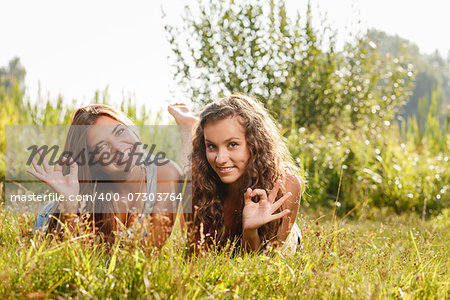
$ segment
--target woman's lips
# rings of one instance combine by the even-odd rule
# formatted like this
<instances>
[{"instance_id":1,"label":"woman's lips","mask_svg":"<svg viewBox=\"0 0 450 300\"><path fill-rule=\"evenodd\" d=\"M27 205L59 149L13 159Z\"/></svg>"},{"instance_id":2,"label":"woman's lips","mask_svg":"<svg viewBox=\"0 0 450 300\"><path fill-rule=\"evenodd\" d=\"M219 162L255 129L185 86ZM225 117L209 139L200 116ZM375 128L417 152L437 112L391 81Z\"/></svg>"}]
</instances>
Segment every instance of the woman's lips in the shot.
<instances>
[{"instance_id":1,"label":"woman's lips","mask_svg":"<svg viewBox=\"0 0 450 300\"><path fill-rule=\"evenodd\" d=\"M130 159L131 148L130 148L128 149L127 149L123 152L118 152L116 155L118 156L116 160L115 159L115 164L122 164L126 162Z\"/></svg>"},{"instance_id":2,"label":"woman's lips","mask_svg":"<svg viewBox=\"0 0 450 300\"><path fill-rule=\"evenodd\" d=\"M234 167L217 167L218 173L223 174L227 174L231 173L234 169Z\"/></svg>"}]
</instances>

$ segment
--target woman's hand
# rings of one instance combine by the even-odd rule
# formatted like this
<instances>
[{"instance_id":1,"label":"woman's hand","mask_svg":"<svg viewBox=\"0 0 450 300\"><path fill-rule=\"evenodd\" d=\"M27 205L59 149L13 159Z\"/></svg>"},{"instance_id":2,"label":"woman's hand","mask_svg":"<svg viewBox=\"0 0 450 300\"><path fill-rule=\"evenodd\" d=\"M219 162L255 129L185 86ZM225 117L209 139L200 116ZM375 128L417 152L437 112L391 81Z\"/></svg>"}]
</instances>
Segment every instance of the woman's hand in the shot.
<instances>
[{"instance_id":1,"label":"woman's hand","mask_svg":"<svg viewBox=\"0 0 450 300\"><path fill-rule=\"evenodd\" d=\"M189 126L193 126L198 122L198 118L193 115L190 111L186 104L182 103L174 103L176 104L169 105L168 108L169 113L173 116L178 126L179 125Z\"/></svg>"},{"instance_id":2,"label":"woman's hand","mask_svg":"<svg viewBox=\"0 0 450 300\"><path fill-rule=\"evenodd\" d=\"M42 150L38 152L42 159L42 167L38 165L37 161L33 157L32 163L34 168L26 171L31 174L43 182L47 184L57 193L64 196L65 200L64 205L63 203L64 212L73 213L77 212L78 203L77 203L75 198L79 193L78 170L77 162L76 164L71 157L68 162L65 157L61 159L61 162L57 161L52 169L45 156L42 158ZM62 164L70 164L70 172L65 177L62 172Z\"/></svg>"},{"instance_id":3,"label":"woman's hand","mask_svg":"<svg viewBox=\"0 0 450 300\"><path fill-rule=\"evenodd\" d=\"M275 214L274 213L288 198L292 196L292 193L288 192L275 202L276 197L280 186L282 182L278 180L268 197L265 190L259 189L252 190L249 187L244 195L244 201L245 201L242 218L243 232L256 230L265 224L283 217L292 212L288 209L287 209ZM252 197L256 196L258 196L260 200L256 203L252 201Z\"/></svg>"}]
</instances>

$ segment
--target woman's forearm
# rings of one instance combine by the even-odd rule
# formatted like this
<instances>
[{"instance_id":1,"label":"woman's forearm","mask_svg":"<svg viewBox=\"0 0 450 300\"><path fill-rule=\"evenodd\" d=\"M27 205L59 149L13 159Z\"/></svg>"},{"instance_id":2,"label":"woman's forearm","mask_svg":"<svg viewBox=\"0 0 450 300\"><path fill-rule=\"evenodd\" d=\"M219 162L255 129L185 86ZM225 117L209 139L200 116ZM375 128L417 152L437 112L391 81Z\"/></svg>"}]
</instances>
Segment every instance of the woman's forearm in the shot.
<instances>
[{"instance_id":1,"label":"woman's forearm","mask_svg":"<svg viewBox=\"0 0 450 300\"><path fill-rule=\"evenodd\" d=\"M59 218L61 222L67 226L67 228L72 234L77 232L80 228L80 218L78 214L79 209L79 205L78 201L73 201L67 200L68 198L66 197L66 200L62 202L58 203L58 209L60 212Z\"/></svg>"},{"instance_id":2,"label":"woman's forearm","mask_svg":"<svg viewBox=\"0 0 450 300\"><path fill-rule=\"evenodd\" d=\"M244 230L243 233L242 240L244 249L251 251L255 251L259 249L261 245L261 240L259 236L258 231L257 229L250 229L248 230Z\"/></svg>"}]
</instances>

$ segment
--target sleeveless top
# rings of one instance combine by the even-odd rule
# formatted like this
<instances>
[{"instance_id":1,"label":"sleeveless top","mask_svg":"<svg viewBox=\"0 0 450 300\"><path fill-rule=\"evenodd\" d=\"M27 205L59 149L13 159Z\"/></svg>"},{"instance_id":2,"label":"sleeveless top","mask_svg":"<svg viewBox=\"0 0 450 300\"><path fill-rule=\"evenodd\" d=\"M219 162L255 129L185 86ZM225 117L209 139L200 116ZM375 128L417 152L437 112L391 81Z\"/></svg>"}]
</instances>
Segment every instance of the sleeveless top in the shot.
<instances>
[{"instance_id":1,"label":"sleeveless top","mask_svg":"<svg viewBox=\"0 0 450 300\"><path fill-rule=\"evenodd\" d=\"M282 244L278 250L281 254L286 255L292 255L296 252L301 250L302 248L302 236L301 231L297 223L294 223L292 228L286 239Z\"/></svg>"},{"instance_id":2,"label":"sleeveless top","mask_svg":"<svg viewBox=\"0 0 450 300\"><path fill-rule=\"evenodd\" d=\"M55 200L44 205L38 215L33 227L33 233L36 233L36 231L45 232L47 228L51 215L56 211L57 207L57 203ZM157 190L157 168L156 164L151 164L148 166L146 166L146 190L147 194L152 194L152 193L156 196ZM142 222L142 218L146 215L148 215L152 212L155 202L156 201L146 201L144 204L143 211L139 217L138 222ZM147 197L147 199L156 199L156 197L152 197Z\"/></svg>"},{"instance_id":3,"label":"sleeveless top","mask_svg":"<svg viewBox=\"0 0 450 300\"><path fill-rule=\"evenodd\" d=\"M152 201L146 201L142 212L144 214L148 214L152 212L155 202L156 197L157 189L157 168L156 164L150 164L150 165L146 167L146 180L147 184L146 187L146 191L148 195L153 194L155 197L147 197L147 199L150 198L154 200Z\"/></svg>"},{"instance_id":4,"label":"sleeveless top","mask_svg":"<svg viewBox=\"0 0 450 300\"><path fill-rule=\"evenodd\" d=\"M136 233L141 234L141 238L147 235L147 231L144 227L142 231L139 226L145 221L149 221L149 216L152 212L156 201L157 185L157 168L156 164L151 164L146 167L146 183L147 200L144 205L142 212L140 213L136 223L131 226L126 230L126 234L128 238L133 238ZM149 196L152 193L154 197ZM148 199L154 199L151 201Z\"/></svg>"}]
</instances>

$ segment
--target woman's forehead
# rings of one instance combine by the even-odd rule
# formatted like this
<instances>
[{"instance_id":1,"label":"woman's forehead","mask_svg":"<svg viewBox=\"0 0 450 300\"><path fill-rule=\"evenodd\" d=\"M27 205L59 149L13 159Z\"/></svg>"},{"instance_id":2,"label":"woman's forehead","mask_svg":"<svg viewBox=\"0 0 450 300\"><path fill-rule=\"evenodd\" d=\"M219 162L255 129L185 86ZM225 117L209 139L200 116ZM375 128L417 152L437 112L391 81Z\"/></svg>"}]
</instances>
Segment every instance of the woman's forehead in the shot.
<instances>
[{"instance_id":1,"label":"woman's forehead","mask_svg":"<svg viewBox=\"0 0 450 300\"><path fill-rule=\"evenodd\" d=\"M117 126L122 124L122 123L110 117L106 116L100 116L93 125L90 125L87 131L87 141L89 146L91 146L96 143L100 140L107 134L111 133L114 129Z\"/></svg>"},{"instance_id":2,"label":"woman's forehead","mask_svg":"<svg viewBox=\"0 0 450 300\"><path fill-rule=\"evenodd\" d=\"M105 125L105 126L109 125L113 125L122 124L122 123L108 116L103 116L105 115L98 117L94 124L95 125Z\"/></svg>"},{"instance_id":3,"label":"woman's forehead","mask_svg":"<svg viewBox=\"0 0 450 300\"><path fill-rule=\"evenodd\" d=\"M204 127L204 135L206 139L212 138L214 139L219 138L219 139L223 138L227 139L231 135L239 135L239 137L245 136L245 130L241 123L242 118L238 116L231 116L224 119L218 120L212 122L208 122Z\"/></svg>"}]
</instances>

